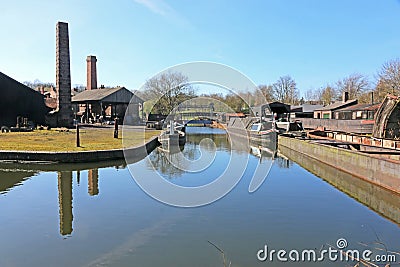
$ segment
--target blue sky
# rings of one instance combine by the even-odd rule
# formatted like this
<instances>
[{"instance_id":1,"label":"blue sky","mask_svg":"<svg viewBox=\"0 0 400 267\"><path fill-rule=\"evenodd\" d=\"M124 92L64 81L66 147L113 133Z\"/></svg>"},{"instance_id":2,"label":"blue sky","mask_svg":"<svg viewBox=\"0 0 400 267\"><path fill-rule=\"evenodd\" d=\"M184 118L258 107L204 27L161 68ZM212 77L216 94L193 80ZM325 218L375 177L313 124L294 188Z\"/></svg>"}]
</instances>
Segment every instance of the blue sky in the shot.
<instances>
[{"instance_id":1,"label":"blue sky","mask_svg":"<svg viewBox=\"0 0 400 267\"><path fill-rule=\"evenodd\" d=\"M125 86L130 89L137 89L150 77L169 66L192 61L211 61L228 65L243 72L257 84L271 84L281 76L290 74L296 81L301 92L330 83L355 72L368 75L373 82L377 72L385 61L400 57L400 0L277 0L253 1L203 0L199 1L135 0L98 1L92 0L47 0L39 1L16 0L2 2L0 21L1 36L0 45L0 71L22 82L38 79L45 82L55 82L55 26L57 21L69 22L72 84L86 84L86 56L92 54L98 57L98 84Z\"/></svg>"}]
</instances>

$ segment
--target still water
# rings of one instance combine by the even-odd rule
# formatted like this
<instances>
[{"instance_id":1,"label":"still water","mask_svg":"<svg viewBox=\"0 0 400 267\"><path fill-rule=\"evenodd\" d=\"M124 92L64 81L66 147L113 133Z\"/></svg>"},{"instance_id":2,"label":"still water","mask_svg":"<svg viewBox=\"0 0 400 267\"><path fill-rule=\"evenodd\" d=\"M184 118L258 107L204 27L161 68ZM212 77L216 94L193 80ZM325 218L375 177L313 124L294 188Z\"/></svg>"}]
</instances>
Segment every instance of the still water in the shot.
<instances>
[{"instance_id":1,"label":"still water","mask_svg":"<svg viewBox=\"0 0 400 267\"><path fill-rule=\"evenodd\" d=\"M0 164L0 266L224 266L223 255L227 266L269 266L352 266L356 263L325 260L321 263L299 262L280 262L276 257L271 261L259 262L256 253L267 245L269 250L300 250L311 249L318 252L330 245L336 249L336 242L340 237L347 240L347 249L372 250L375 256L385 245L389 251L400 252L400 197L391 193L290 151L281 151L285 156L273 159L268 155L238 149L231 151L225 134L221 130L204 128L189 128L187 141L182 152L187 158L194 160L200 157L199 144L202 139L209 138L214 141L215 157L210 167L198 173L183 172L169 164L166 154L159 150L153 151L149 156L151 164L146 159L136 163L135 168L144 171L136 175L147 174L154 168L169 182L183 186L197 186L210 183L228 164L230 155L241 158L249 157L249 163L242 179L230 193L212 204L195 208L177 208L158 202L143 192L135 182L123 161L85 165L66 165ZM250 194L248 189L254 170L258 164L271 165L270 173L256 192Z\"/></svg>"}]
</instances>

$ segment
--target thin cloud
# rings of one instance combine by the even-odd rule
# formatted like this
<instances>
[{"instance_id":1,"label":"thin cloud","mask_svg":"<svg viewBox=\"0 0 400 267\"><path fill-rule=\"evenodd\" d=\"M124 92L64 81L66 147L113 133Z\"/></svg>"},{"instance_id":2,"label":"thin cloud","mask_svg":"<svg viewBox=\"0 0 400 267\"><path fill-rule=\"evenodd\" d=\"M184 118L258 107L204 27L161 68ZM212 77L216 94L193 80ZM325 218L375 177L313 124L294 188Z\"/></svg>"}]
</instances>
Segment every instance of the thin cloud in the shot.
<instances>
[{"instance_id":1,"label":"thin cloud","mask_svg":"<svg viewBox=\"0 0 400 267\"><path fill-rule=\"evenodd\" d=\"M167 4L164 1L160 0L133 0L137 3L142 5L146 7L154 13L167 17L169 14L174 13L174 10Z\"/></svg>"},{"instance_id":2,"label":"thin cloud","mask_svg":"<svg viewBox=\"0 0 400 267\"><path fill-rule=\"evenodd\" d=\"M169 20L181 25L182 26L191 27L190 23L183 17L173 8L164 1L162 0L133 0L137 3L144 6L154 13L162 16Z\"/></svg>"}]
</instances>

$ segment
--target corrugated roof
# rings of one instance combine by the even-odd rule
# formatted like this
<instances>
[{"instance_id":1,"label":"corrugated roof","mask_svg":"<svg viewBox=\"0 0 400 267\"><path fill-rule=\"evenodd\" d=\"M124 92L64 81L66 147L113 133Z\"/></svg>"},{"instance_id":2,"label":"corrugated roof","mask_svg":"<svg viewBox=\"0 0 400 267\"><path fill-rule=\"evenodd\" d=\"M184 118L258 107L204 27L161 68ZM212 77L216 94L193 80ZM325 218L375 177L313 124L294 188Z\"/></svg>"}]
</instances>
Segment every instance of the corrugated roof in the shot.
<instances>
[{"instance_id":1,"label":"corrugated roof","mask_svg":"<svg viewBox=\"0 0 400 267\"><path fill-rule=\"evenodd\" d=\"M316 109L316 110L320 111L331 110L335 110L340 108L344 106L355 104L357 104L358 100L356 99L352 99L354 100L349 100L345 102L339 101L336 102L332 104L326 106L322 108Z\"/></svg>"},{"instance_id":2,"label":"corrugated roof","mask_svg":"<svg viewBox=\"0 0 400 267\"><path fill-rule=\"evenodd\" d=\"M112 94L122 89L127 89L123 87L118 87L116 88L111 88L97 89L87 90L83 91L72 97L72 102L89 101L99 101Z\"/></svg>"},{"instance_id":3,"label":"corrugated roof","mask_svg":"<svg viewBox=\"0 0 400 267\"><path fill-rule=\"evenodd\" d=\"M379 108L380 104L357 104L352 106L351 106L340 109L337 111L353 111L370 110L377 110Z\"/></svg>"}]
</instances>

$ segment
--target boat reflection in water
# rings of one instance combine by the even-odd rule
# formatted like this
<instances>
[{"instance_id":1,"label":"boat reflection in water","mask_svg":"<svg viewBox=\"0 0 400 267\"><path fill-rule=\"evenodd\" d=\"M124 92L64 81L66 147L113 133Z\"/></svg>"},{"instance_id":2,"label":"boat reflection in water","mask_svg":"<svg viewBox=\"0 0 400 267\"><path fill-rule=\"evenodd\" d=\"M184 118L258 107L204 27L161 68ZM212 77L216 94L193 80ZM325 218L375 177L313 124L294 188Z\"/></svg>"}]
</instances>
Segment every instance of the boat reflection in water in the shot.
<instances>
[{"instance_id":1,"label":"boat reflection in water","mask_svg":"<svg viewBox=\"0 0 400 267\"><path fill-rule=\"evenodd\" d=\"M234 132L217 129L212 129L205 127L187 127L186 142L183 146L179 146L175 143L175 147L165 143L149 156L148 167L153 168L162 174L166 179L176 181L176 178L181 176L185 173L203 172L203 177L197 177L193 174L192 181L188 183L192 186L197 185L204 185L206 180L211 183L211 179L204 179L204 176L213 177L215 178L222 174L230 163L229 161L222 163L222 158L226 159L226 154L238 153L244 156L253 155L260 159L257 168L255 168L252 179L248 188L249 192L254 192L260 187L266 178L276 156L276 137L272 138L272 133L268 138L256 139L249 137L247 131L243 130L243 135L240 134L240 130ZM177 181L178 184L185 185L185 182ZM203 182L192 182L195 180L203 180Z\"/></svg>"}]
</instances>

